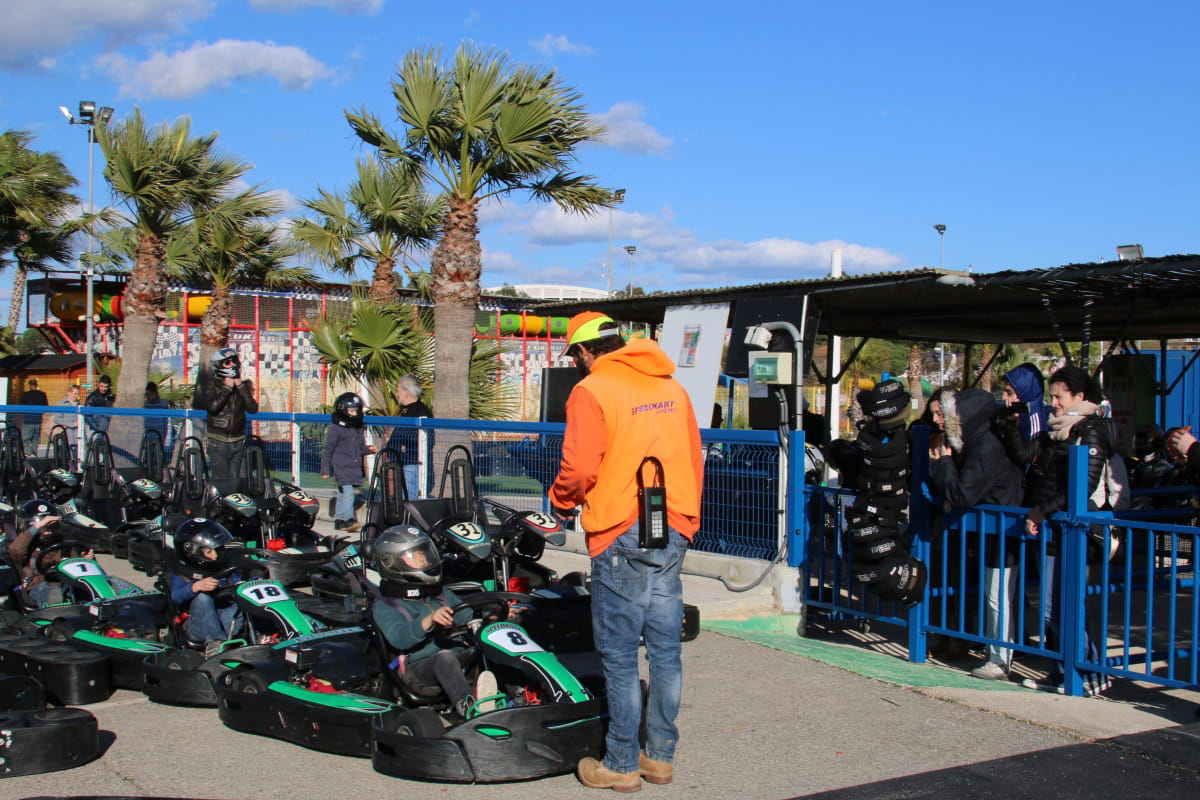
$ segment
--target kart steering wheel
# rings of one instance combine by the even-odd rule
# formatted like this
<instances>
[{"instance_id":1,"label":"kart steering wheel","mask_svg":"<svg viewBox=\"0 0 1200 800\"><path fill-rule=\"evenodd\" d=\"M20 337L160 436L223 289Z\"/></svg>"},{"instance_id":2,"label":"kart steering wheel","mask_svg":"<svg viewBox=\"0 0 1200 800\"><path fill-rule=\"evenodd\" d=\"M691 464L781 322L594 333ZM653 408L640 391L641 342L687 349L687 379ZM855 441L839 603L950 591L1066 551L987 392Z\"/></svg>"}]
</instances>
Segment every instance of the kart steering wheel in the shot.
<instances>
[{"instance_id":1,"label":"kart steering wheel","mask_svg":"<svg viewBox=\"0 0 1200 800\"><path fill-rule=\"evenodd\" d=\"M461 610L471 609L476 612L471 619L488 616L482 612L495 610L497 619L503 620L508 618L511 600L520 603L527 603L533 599L530 595L522 593L503 591L485 591L469 595L459 603L450 608L451 615L456 617ZM452 624L449 629L453 631L465 627L465 625Z\"/></svg>"}]
</instances>

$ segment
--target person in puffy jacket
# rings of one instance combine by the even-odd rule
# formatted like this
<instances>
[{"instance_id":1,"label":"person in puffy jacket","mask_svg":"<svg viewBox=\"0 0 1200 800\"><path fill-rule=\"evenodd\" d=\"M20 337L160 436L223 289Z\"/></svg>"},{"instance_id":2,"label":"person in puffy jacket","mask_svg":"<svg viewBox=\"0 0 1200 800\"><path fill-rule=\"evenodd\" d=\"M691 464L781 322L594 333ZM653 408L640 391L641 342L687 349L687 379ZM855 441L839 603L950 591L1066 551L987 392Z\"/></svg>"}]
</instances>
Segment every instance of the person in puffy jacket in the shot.
<instances>
[{"instance_id":1,"label":"person in puffy jacket","mask_svg":"<svg viewBox=\"0 0 1200 800\"><path fill-rule=\"evenodd\" d=\"M931 451L930 482L951 508L962 510L981 504L1016 506L1021 502L1022 473L1008 458L1003 444L993 427L996 411L996 403L991 393L979 388L970 388L954 393L943 393L941 397L945 436L939 447ZM985 550L985 588L986 594L985 633L989 638L1012 642L1013 631L1011 601L1016 589L1015 546L1000 547L1008 542L989 536ZM970 672L977 678L1000 679L1006 677L1012 657L1012 649L996 645L988 645L988 661Z\"/></svg>"},{"instance_id":2,"label":"person in puffy jacket","mask_svg":"<svg viewBox=\"0 0 1200 800\"><path fill-rule=\"evenodd\" d=\"M366 444L363 423L364 402L360 396L346 391L335 400L335 407L327 433L321 460L320 470L323 478L333 476L337 487L334 526L336 530L356 531L360 528L355 518L354 507L356 487L363 482L365 476L363 460L366 455L375 452L376 447Z\"/></svg>"}]
</instances>

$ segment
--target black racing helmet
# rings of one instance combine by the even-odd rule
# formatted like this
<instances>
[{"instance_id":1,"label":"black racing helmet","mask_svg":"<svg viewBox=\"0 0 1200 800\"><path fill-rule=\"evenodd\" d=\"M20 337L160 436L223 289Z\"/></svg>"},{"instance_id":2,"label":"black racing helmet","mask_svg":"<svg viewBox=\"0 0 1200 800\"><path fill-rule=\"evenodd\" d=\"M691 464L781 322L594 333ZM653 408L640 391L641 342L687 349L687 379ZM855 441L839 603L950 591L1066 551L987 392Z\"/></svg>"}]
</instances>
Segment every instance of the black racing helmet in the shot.
<instances>
[{"instance_id":1,"label":"black racing helmet","mask_svg":"<svg viewBox=\"0 0 1200 800\"><path fill-rule=\"evenodd\" d=\"M16 528L18 533L26 531L34 524L45 517L60 516L60 510L52 503L38 499L34 499L25 502L20 507L16 516Z\"/></svg>"},{"instance_id":2,"label":"black racing helmet","mask_svg":"<svg viewBox=\"0 0 1200 800\"><path fill-rule=\"evenodd\" d=\"M344 427L361 428L363 424L364 401L357 393L347 392L338 396L335 401L332 419L334 423ZM357 409L357 413L352 415L347 412L351 409Z\"/></svg>"},{"instance_id":3,"label":"black racing helmet","mask_svg":"<svg viewBox=\"0 0 1200 800\"><path fill-rule=\"evenodd\" d=\"M226 546L233 542L234 538L224 526L217 522L207 518L198 517L187 520L176 529L173 540L176 553L181 560L190 565L206 568L210 568L223 564ZM204 556L204 549L213 549L217 555L217 559L209 559Z\"/></svg>"},{"instance_id":4,"label":"black racing helmet","mask_svg":"<svg viewBox=\"0 0 1200 800\"><path fill-rule=\"evenodd\" d=\"M240 378L240 359L237 352L234 348L226 347L215 351L209 359L216 378Z\"/></svg>"},{"instance_id":5,"label":"black racing helmet","mask_svg":"<svg viewBox=\"0 0 1200 800\"><path fill-rule=\"evenodd\" d=\"M387 528L373 543L373 555L375 566L383 580L397 583L430 586L440 583L442 576L442 558L434 542L426 532L412 525L402 524Z\"/></svg>"}]
</instances>

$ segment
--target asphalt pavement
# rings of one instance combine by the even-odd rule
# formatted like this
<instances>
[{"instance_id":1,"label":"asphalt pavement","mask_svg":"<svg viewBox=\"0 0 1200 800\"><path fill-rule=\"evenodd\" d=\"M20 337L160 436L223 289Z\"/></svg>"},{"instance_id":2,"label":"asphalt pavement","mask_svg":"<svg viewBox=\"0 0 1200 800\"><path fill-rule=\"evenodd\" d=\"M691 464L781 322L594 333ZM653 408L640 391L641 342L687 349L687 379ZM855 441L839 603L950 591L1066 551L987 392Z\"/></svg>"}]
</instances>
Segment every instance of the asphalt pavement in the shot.
<instances>
[{"instance_id":1,"label":"asphalt pavement","mask_svg":"<svg viewBox=\"0 0 1200 800\"><path fill-rule=\"evenodd\" d=\"M1095 797L1098 791L1122 797L1200 798L1200 725L1194 716L1200 693L1120 682L1103 698L1064 697L971 678L966 671L974 663L913 665L904 660L899 636L884 629L813 627L804 638L796 634L796 617L778 613L767 582L747 592L733 594L715 579L685 576L685 600L701 607L702 635L684 646L684 689L675 782L667 786L644 785L645 797L833 798L990 797ZM0 799L42 797L286 798L320 800L336 797L470 798L536 800L591 794L569 774L530 782L494 785L430 784L391 778L372 771L369 760L329 755L224 728L213 709L184 709L153 704L137 693L118 691L109 700L88 707L100 722L104 746L102 757L76 770L0 780ZM587 557L563 550L546 554L545 561L557 571L587 570ZM124 563L102 555L101 562L115 574L147 583Z\"/></svg>"}]
</instances>

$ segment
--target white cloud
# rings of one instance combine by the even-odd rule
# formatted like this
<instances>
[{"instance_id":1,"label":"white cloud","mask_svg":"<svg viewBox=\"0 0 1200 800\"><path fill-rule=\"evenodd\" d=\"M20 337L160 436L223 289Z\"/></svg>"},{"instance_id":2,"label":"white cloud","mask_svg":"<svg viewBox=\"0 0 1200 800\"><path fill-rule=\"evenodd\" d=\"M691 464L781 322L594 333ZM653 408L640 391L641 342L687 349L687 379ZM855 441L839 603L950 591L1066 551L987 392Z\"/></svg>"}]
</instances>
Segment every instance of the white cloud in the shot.
<instances>
[{"instance_id":1,"label":"white cloud","mask_svg":"<svg viewBox=\"0 0 1200 800\"><path fill-rule=\"evenodd\" d=\"M213 0L18 0L4 4L4 24L0 26L0 66L23 69L45 69L55 65L57 56L74 45L95 42L108 49L163 33L182 31L190 21L210 15L214 4Z\"/></svg>"},{"instance_id":2,"label":"white cloud","mask_svg":"<svg viewBox=\"0 0 1200 800\"><path fill-rule=\"evenodd\" d=\"M615 104L607 111L596 115L596 119L608 128L606 136L601 140L601 144L625 152L640 154L662 155L672 146L673 140L662 135L641 118L645 108L635 103L624 102Z\"/></svg>"},{"instance_id":3,"label":"white cloud","mask_svg":"<svg viewBox=\"0 0 1200 800\"><path fill-rule=\"evenodd\" d=\"M344 15L364 14L372 15L381 10L384 4L384 0L251 0L251 5L257 9L269 11L289 11L312 7L328 8Z\"/></svg>"},{"instance_id":4,"label":"white cloud","mask_svg":"<svg viewBox=\"0 0 1200 800\"><path fill-rule=\"evenodd\" d=\"M648 288L730 285L819 277L828 274L831 249L841 247L844 267L848 273L881 272L908 265L905 259L884 249L833 240L812 243L774 236L753 241L722 240L701 241L688 229L675 226L673 213L668 208L656 213L629 212L613 209L614 273L620 275L629 259L621 249L627 244L635 244L638 282ZM531 245L542 247L560 247L583 243L596 243L606 252L609 233L607 210L591 217L565 213L553 205L539 207L525 220L514 214L504 227L509 234L522 234ZM655 270L641 269L654 264Z\"/></svg>"},{"instance_id":5,"label":"white cloud","mask_svg":"<svg viewBox=\"0 0 1200 800\"><path fill-rule=\"evenodd\" d=\"M120 81L122 97L180 99L200 94L215 85L227 86L236 81L266 77L273 78L288 90L305 89L314 81L331 75L332 71L301 48L254 41L221 40L212 44L196 43L188 50L169 54L160 52L141 62L135 62L116 54L101 57L98 63Z\"/></svg>"},{"instance_id":6,"label":"white cloud","mask_svg":"<svg viewBox=\"0 0 1200 800\"><path fill-rule=\"evenodd\" d=\"M547 33L541 39L528 41L531 46L545 57L551 57L556 53L566 53L574 55L591 55L594 51L590 46L581 43L571 42L566 36Z\"/></svg>"}]
</instances>

